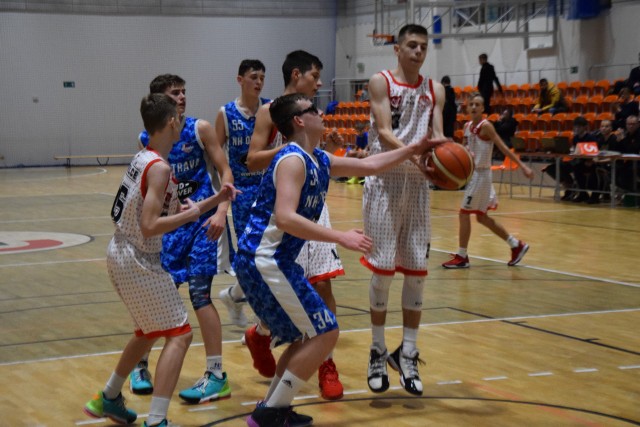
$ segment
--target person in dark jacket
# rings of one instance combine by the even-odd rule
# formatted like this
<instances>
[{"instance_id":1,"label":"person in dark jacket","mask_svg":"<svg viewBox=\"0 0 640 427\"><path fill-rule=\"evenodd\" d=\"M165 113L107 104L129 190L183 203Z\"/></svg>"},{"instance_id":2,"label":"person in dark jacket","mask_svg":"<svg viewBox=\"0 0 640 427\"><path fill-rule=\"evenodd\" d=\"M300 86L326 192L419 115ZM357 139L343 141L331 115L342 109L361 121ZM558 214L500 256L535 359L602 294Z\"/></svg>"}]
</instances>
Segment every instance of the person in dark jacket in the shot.
<instances>
[{"instance_id":1,"label":"person in dark jacket","mask_svg":"<svg viewBox=\"0 0 640 427\"><path fill-rule=\"evenodd\" d=\"M503 91L492 64L488 63L488 55L484 53L479 56L479 61L481 68L478 84L478 89L484 100L484 111L487 115L491 114L490 105L490 101L494 91L494 82L501 94Z\"/></svg>"},{"instance_id":2,"label":"person in dark jacket","mask_svg":"<svg viewBox=\"0 0 640 427\"><path fill-rule=\"evenodd\" d=\"M453 138L454 136L454 126L456 121L457 111L456 97L455 92L451 85L450 76L445 76L440 80L445 89L445 102L443 110L443 132L446 137Z\"/></svg>"}]
</instances>

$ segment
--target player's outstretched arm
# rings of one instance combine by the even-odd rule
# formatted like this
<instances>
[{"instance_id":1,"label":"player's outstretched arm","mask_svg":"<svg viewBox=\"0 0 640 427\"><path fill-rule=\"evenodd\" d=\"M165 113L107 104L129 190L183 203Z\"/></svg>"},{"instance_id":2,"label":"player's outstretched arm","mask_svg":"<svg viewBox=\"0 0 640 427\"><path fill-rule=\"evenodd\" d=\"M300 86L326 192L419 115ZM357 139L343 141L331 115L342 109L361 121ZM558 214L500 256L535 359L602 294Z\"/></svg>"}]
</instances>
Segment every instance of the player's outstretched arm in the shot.
<instances>
[{"instance_id":1,"label":"player's outstretched arm","mask_svg":"<svg viewBox=\"0 0 640 427\"><path fill-rule=\"evenodd\" d=\"M372 240L363 234L361 230L351 230L347 232L339 231L324 227L296 213L305 177L305 167L303 162L298 156L290 156L281 160L276 170L276 183L277 193L275 207L276 226L287 233L305 240L311 240L336 243L348 249L364 252L371 250ZM320 199L315 202L321 203Z\"/></svg>"},{"instance_id":2,"label":"player's outstretched arm","mask_svg":"<svg viewBox=\"0 0 640 427\"><path fill-rule=\"evenodd\" d=\"M375 120L381 144L388 149L395 149L403 147L404 143L397 138L393 133L392 128L392 119L390 101L388 95L387 81L382 74L375 74L370 79L369 83L370 105L371 113Z\"/></svg>"},{"instance_id":3,"label":"player's outstretched arm","mask_svg":"<svg viewBox=\"0 0 640 427\"><path fill-rule=\"evenodd\" d=\"M269 104L265 104L260 107L256 115L256 121L250 143L247 159L247 168L252 172L264 170L269 166L272 160L282 147L280 146L272 149L268 149L272 132L274 127L269 110Z\"/></svg>"},{"instance_id":4,"label":"player's outstretched arm","mask_svg":"<svg viewBox=\"0 0 640 427\"><path fill-rule=\"evenodd\" d=\"M511 151L502 140L495 130L493 124L487 121L483 124L481 132L483 137L492 141L497 148L507 157L509 158L519 166L527 178L532 179L534 176L534 172L521 161L520 158Z\"/></svg>"},{"instance_id":5,"label":"player's outstretched arm","mask_svg":"<svg viewBox=\"0 0 640 427\"><path fill-rule=\"evenodd\" d=\"M174 215L162 216L165 199L165 193L171 174L171 167L167 164L163 162L156 162L150 166L146 173L146 194L144 199L140 221L140 226L143 236L147 238L166 233L175 229L189 222L197 220L200 215L200 209L193 202L189 201L186 209Z\"/></svg>"},{"instance_id":6,"label":"player's outstretched arm","mask_svg":"<svg viewBox=\"0 0 640 427\"><path fill-rule=\"evenodd\" d=\"M412 159L420 157L423 153L431 151L433 148L448 140L434 140L424 137L417 143L413 144L389 151L366 157L361 159L349 157L339 157L330 155L331 163L331 174L334 176L365 176L372 175L383 172L395 166L408 159Z\"/></svg>"}]
</instances>

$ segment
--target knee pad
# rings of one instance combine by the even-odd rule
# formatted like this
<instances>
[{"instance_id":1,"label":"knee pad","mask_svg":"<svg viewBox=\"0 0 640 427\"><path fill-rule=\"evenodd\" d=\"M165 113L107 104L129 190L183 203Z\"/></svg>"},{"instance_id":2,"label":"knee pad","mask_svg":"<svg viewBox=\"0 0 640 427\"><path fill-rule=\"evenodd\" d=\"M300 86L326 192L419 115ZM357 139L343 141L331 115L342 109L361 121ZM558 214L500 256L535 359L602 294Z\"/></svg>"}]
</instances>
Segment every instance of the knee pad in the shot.
<instances>
[{"instance_id":1,"label":"knee pad","mask_svg":"<svg viewBox=\"0 0 640 427\"><path fill-rule=\"evenodd\" d=\"M387 276L375 274L372 277L369 288L370 304L371 311L386 311L387 307L389 292L393 276Z\"/></svg>"},{"instance_id":2,"label":"knee pad","mask_svg":"<svg viewBox=\"0 0 640 427\"><path fill-rule=\"evenodd\" d=\"M402 291L402 308L408 310L415 311L419 311L422 309L423 299L423 290L426 277L420 276L405 276Z\"/></svg>"},{"instance_id":3,"label":"knee pad","mask_svg":"<svg viewBox=\"0 0 640 427\"><path fill-rule=\"evenodd\" d=\"M212 278L211 276L197 276L189 278L189 296L194 310L204 307L212 303L210 295Z\"/></svg>"}]
</instances>

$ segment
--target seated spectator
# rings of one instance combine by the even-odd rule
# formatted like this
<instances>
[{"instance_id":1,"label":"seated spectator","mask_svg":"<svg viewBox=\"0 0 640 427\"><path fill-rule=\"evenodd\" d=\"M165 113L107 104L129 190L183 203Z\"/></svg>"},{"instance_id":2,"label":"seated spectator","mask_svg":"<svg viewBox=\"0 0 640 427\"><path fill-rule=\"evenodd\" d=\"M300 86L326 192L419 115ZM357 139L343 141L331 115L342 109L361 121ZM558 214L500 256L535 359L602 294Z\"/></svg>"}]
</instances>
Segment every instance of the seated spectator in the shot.
<instances>
[{"instance_id":1,"label":"seated spectator","mask_svg":"<svg viewBox=\"0 0 640 427\"><path fill-rule=\"evenodd\" d=\"M602 120L599 131L597 131L595 135L597 144L600 151L607 150L612 150L610 147L612 144L615 145L617 140L617 136L613 131L613 126L612 121L608 120Z\"/></svg>"},{"instance_id":2,"label":"seated spectator","mask_svg":"<svg viewBox=\"0 0 640 427\"><path fill-rule=\"evenodd\" d=\"M620 92L618 102L612 107L615 114L615 120L613 124L613 130L624 129L626 125L626 118L632 115L637 117L640 113L639 109L639 105L638 101L635 101L631 93L631 90L627 87L623 87Z\"/></svg>"},{"instance_id":3,"label":"seated spectator","mask_svg":"<svg viewBox=\"0 0 640 427\"><path fill-rule=\"evenodd\" d=\"M565 191L564 195L561 198L562 201L570 201L578 198L578 201L584 201L585 199L582 192L577 192L573 190L576 184L576 180L574 177L574 167L577 163L576 159L571 161L562 161L560 164L560 175L559 180ZM572 150L577 142L595 141L595 137L590 135L588 132L588 122L584 117L580 116L573 121L574 133L572 140ZM555 179L555 165L552 163L544 168L543 171L553 178ZM580 171L582 174L584 171Z\"/></svg>"},{"instance_id":4,"label":"seated spectator","mask_svg":"<svg viewBox=\"0 0 640 427\"><path fill-rule=\"evenodd\" d=\"M640 126L638 116L629 116L626 120L626 129L617 131L617 140L615 144L610 145L610 150L619 152L625 154L640 154ZM616 185L626 190L630 191L634 191L634 180L638 180L638 176L634 176L633 171L633 164L631 160L618 160L616 164L617 169L616 176Z\"/></svg>"},{"instance_id":5,"label":"seated spectator","mask_svg":"<svg viewBox=\"0 0 640 427\"><path fill-rule=\"evenodd\" d=\"M574 159L571 163L573 173L579 190L600 190L596 168L596 163L591 159ZM588 131L588 122L584 117L580 116L573 120L574 128L572 145L574 148L578 142L596 142L598 136ZM581 202L585 201L590 204L599 203L599 193L592 193L589 195L588 191L578 191L573 201L576 202Z\"/></svg>"},{"instance_id":6,"label":"seated spectator","mask_svg":"<svg viewBox=\"0 0 640 427\"><path fill-rule=\"evenodd\" d=\"M456 120L457 112L456 96L450 80L449 76L445 76L440 80L445 89L445 103L443 109L443 135L449 138L454 138L454 128Z\"/></svg>"},{"instance_id":7,"label":"seated spectator","mask_svg":"<svg viewBox=\"0 0 640 427\"><path fill-rule=\"evenodd\" d=\"M494 124L495 129L497 133L509 148L512 148L511 138L515 135L519 123L513 116L513 112L511 108L506 108L502 113L500 117ZM502 153L494 149L494 158L501 160L504 156L501 155ZM499 152L500 156L497 155Z\"/></svg>"},{"instance_id":8,"label":"seated spectator","mask_svg":"<svg viewBox=\"0 0 640 427\"><path fill-rule=\"evenodd\" d=\"M553 114L567 111L567 107L561 90L551 82L544 78L539 81L540 91L538 101L531 112L540 114L545 113L549 113Z\"/></svg>"}]
</instances>

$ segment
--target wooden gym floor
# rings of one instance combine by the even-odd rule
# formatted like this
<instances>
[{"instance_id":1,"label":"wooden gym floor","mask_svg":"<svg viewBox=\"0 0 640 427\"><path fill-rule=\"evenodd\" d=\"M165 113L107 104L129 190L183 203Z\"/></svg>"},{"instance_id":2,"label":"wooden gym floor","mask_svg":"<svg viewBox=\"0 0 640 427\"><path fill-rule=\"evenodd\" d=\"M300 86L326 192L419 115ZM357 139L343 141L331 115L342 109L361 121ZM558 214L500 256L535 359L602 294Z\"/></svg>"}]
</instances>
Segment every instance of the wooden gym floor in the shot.
<instances>
[{"instance_id":1,"label":"wooden gym floor","mask_svg":"<svg viewBox=\"0 0 640 427\"><path fill-rule=\"evenodd\" d=\"M346 391L343 400L330 403L319 398L316 377L309 382L294 403L300 412L314 416L316 426L617 426L640 425L640 274L637 269L640 235L640 212L636 209L553 202L547 189L541 198L529 199L526 189L516 188L512 199L502 195L500 208L494 215L507 229L532 246L520 267L507 267L508 245L474 223L470 252L472 267L467 270L444 270L440 266L457 247L457 210L463 193L438 191L432 193L432 249L419 342L425 393L418 399L401 390L396 373L390 370L391 390L378 396L367 389L366 374L370 337L368 309L368 282L371 274L358 263L359 254L340 250L347 275L333 281L342 333L334 356ZM109 212L124 166L99 167L0 169L0 426L109 426L109 421L88 419L81 411L84 404L105 382L131 332L128 315L112 288L105 268L105 249L112 233ZM227 312L217 299L215 303L223 320L224 366L229 376L233 396L228 400L193 406L181 404L176 392L168 413L173 423L183 426L241 426L269 384L253 370L248 352L239 342L243 330L229 324ZM361 186L332 183L328 198L333 226L338 229L361 227ZM191 310L185 285L180 291L190 312L194 336L177 388L186 388L202 375L205 359L199 329ZM391 291L387 341L391 351L401 340L400 292L402 276L397 276ZM151 398L124 392L130 406L140 414L138 425L143 422ZM229 276L216 276L212 296L233 282ZM71 242L71 246L55 249L56 239ZM152 368L160 351L152 351ZM17 249L15 240L30 241Z\"/></svg>"}]
</instances>

